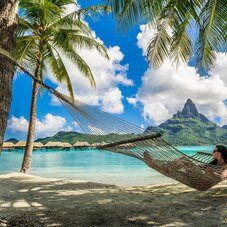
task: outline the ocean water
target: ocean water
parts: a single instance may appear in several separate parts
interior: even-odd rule
[[[44,177],[48,177],[85,180],[90,181],[111,184],[115,184],[122,187],[155,184],[175,182],[175,181],[162,175],[156,171],[150,168],[144,163],[141,161],[131,157],[106,151],[94,150],[71,150],[67,151],[55,150],[37,150],[33,152],[32,161],[31,174]],[[3,151],[0,157],[0,174],[3,174],[13,172],[19,172],[21,166],[23,155],[23,150],[16,151]],[[199,151],[211,152],[214,147],[210,146],[188,146],[186,147],[176,147],[181,151],[189,155],[192,155]]]

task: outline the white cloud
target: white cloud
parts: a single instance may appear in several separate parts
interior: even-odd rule
[[[152,36],[155,34],[155,29],[148,25],[141,25],[140,28],[142,32],[138,33],[137,38],[137,43],[138,47],[142,49],[144,57],[145,55],[146,57],[146,50],[148,45],[150,41]]]
[[[142,86],[139,88],[137,93],[134,97],[128,98],[128,102],[134,105],[142,104],[143,110],[143,117],[153,124],[159,124],[171,117],[177,110],[181,110],[187,98],[191,98],[197,106],[200,112],[204,114],[212,120],[217,117],[221,118],[220,125],[227,124],[227,107],[223,102],[227,97],[227,80],[226,76],[227,66],[227,59],[226,55],[222,53],[218,53],[214,69],[209,72],[210,77],[200,77],[197,73],[195,68],[190,66],[181,64],[178,68],[167,60],[164,63],[158,70],[148,69],[142,77]],[[151,37],[153,31],[141,25],[141,33],[139,33],[137,37],[138,41],[138,46],[142,48],[144,52]]]
[[[142,25],[140,27],[141,32],[137,34],[137,43],[138,47],[142,49],[143,53],[143,56],[146,56],[146,52],[149,42],[150,44],[151,39],[157,31],[150,23]],[[171,37],[172,35],[172,29],[169,27],[166,29],[169,36]]]
[[[123,97],[119,88],[113,88],[109,90],[108,90],[101,99],[101,101],[103,104],[103,111],[114,113],[122,113],[124,108],[122,101]]]
[[[227,84],[227,53],[219,53],[218,52],[217,57],[214,67],[210,72],[209,70],[209,74],[214,75],[219,75],[221,79],[222,79],[225,84]]]
[[[13,132],[19,131],[22,132],[27,132],[28,128],[28,121],[22,116],[21,116],[18,118],[17,118],[14,116],[12,116],[8,121],[8,123],[7,128],[11,130]]]
[[[50,136],[55,134],[59,131],[71,131],[72,129],[72,127],[68,126],[66,126],[66,119],[62,117],[58,116],[55,116],[49,113],[47,114],[46,114],[42,120],[37,119],[36,122],[35,132],[35,136],[38,137],[43,136],[41,137]],[[12,131],[14,133],[18,132],[22,132],[27,133],[29,123],[28,120],[21,116],[18,118],[14,116],[12,116],[8,121],[8,126],[7,124],[8,129]]]

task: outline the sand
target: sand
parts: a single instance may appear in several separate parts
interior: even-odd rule
[[[73,180],[67,180],[44,178],[16,173],[0,175],[0,227],[10,226],[29,227],[52,226],[60,227],[85,226],[114,226],[118,227],[123,226],[227,226],[227,181],[224,182],[205,192],[200,192],[178,183],[179,184],[172,184],[143,186],[127,188],[121,188],[114,185],[108,185],[83,181]]]

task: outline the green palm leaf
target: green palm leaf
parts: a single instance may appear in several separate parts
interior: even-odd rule
[[[59,82],[65,84],[69,92],[71,99],[74,100],[74,97],[73,90],[71,82],[70,77],[64,63],[63,62],[61,56],[56,50],[56,49],[53,51],[51,46],[49,44],[48,46],[48,52],[45,57],[45,60],[50,67],[51,70],[53,74]]]
[[[226,43],[226,14],[227,16],[226,2],[222,0],[208,0],[204,6],[203,10],[202,10],[200,15],[201,21],[201,25],[198,39],[196,45],[196,63],[198,67],[204,70],[209,70],[213,65],[216,58],[215,51],[220,51],[222,46]]]
[[[168,56],[169,54],[170,41],[171,41],[170,37],[167,31],[166,25],[163,21],[163,23],[159,25],[157,32],[150,42],[147,49],[147,57],[152,67],[157,68],[161,67],[160,66]]]
[[[89,79],[91,86],[95,87],[96,85],[94,77],[91,70],[87,64],[83,59],[75,50],[73,47],[65,37],[64,42],[55,42],[52,46],[60,53],[64,53],[64,54],[71,62],[76,64],[78,68],[83,74],[85,76]]]
[[[178,63],[181,61],[188,62],[193,55],[195,55],[196,65],[199,68],[206,70],[213,66],[215,60],[216,52],[226,50],[227,42],[227,13],[226,0],[145,0],[141,1],[137,0],[108,0],[107,2],[111,7],[113,12],[117,18],[118,24],[122,30],[127,30],[140,22],[146,23],[150,22],[157,31],[157,34],[151,40],[147,49],[147,56],[150,63],[154,68],[158,68],[168,56],[173,61]],[[192,39],[191,35],[189,33],[189,28],[199,33],[195,48],[193,48]],[[172,33],[171,38],[166,32],[166,28],[172,28]]]
[[[105,47],[94,38],[90,29],[81,19],[81,15],[87,15],[99,13],[108,10],[108,7],[104,6],[94,6],[76,10],[70,14],[64,15],[65,7],[69,4],[75,4],[74,0],[22,0],[20,4],[22,14],[19,24],[20,29],[18,33],[17,50],[17,60],[25,67],[29,67],[34,72],[38,62],[42,69],[46,65],[52,66],[51,67],[53,74],[59,82],[64,83],[67,87],[71,96],[73,96],[73,91],[69,76],[61,56],[63,55],[74,63],[77,68],[89,79],[92,86],[95,87],[95,80],[91,70],[84,59],[79,54],[76,50],[83,48],[95,49],[102,55],[108,59],[108,56]],[[41,80],[43,74],[41,72]],[[43,72],[44,70],[39,71]]]

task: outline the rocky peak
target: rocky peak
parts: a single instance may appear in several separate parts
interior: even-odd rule
[[[205,122],[209,122],[209,120],[203,115],[199,113],[197,108],[196,106],[190,98],[188,99],[187,99],[186,103],[185,103],[183,108],[182,111],[178,111],[177,113],[172,116],[175,118],[198,118],[202,121]]]
[[[192,101],[191,99],[188,99],[184,105],[183,109],[182,110],[182,114],[185,116],[190,116],[199,117],[199,113],[195,105]]]

